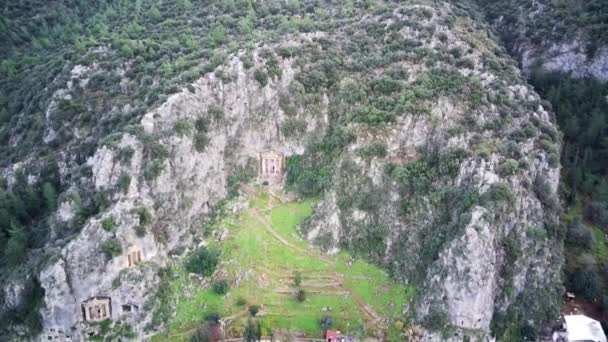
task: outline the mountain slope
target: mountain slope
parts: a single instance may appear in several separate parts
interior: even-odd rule
[[[16,65],[17,75],[1,85],[12,96],[3,103],[11,119],[1,127],[7,146],[2,150],[6,198],[46,201],[42,211],[11,218],[2,247],[6,252],[20,246],[19,253],[5,252],[2,307],[6,317],[16,317],[10,309],[41,313],[40,325],[27,330],[14,319],[2,331],[28,340],[28,333],[44,338],[52,329],[66,331],[78,339],[97,328],[82,321],[81,303],[93,296],[111,297],[114,321],[127,323],[140,338],[154,335],[169,320],[170,304],[162,300],[164,267],[171,256],[187,257],[197,243],[208,240],[202,228],[220,211],[224,198],[238,194],[238,183],[252,181],[259,152],[273,148],[288,155],[285,187],[303,197],[320,196],[322,201],[311,220],[300,229],[305,236],[329,253],[341,247],[385,267],[393,278],[417,288],[414,306],[403,308],[404,322],[421,327],[428,339],[437,340],[497,336],[503,339],[529,337],[542,322],[555,317],[561,292],[562,230],[557,218],[560,210],[557,195],[560,138],[554,119],[508,57],[480,22],[475,21],[466,10],[444,3],[420,1],[404,4],[376,1],[333,4],[311,1],[225,2],[221,5],[186,2],[100,2],[94,16],[78,15],[85,29],[74,45],[67,45],[54,73],[35,87],[28,86],[42,62],[20,61],[28,42],[14,42],[2,65]],[[43,293],[29,306],[25,296],[28,282]],[[128,255],[139,250],[146,262],[128,268]],[[120,313],[123,304],[147,308],[134,315]],[[32,191],[19,192],[28,183]],[[12,208],[9,200],[0,207]]]

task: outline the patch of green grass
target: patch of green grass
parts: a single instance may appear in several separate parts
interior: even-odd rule
[[[204,320],[206,314],[217,311],[222,317],[232,316],[233,320],[227,330],[231,336],[240,336],[247,320],[247,308],[237,304],[237,299],[241,298],[251,305],[260,305],[260,311],[257,316],[260,321],[264,336],[279,329],[301,332],[310,337],[318,337],[322,335],[320,320],[325,314],[333,317],[333,328],[341,330],[356,327],[361,334],[365,335],[365,314],[358,302],[363,302],[385,318],[402,319],[401,314],[404,304],[413,297],[414,291],[392,281],[382,269],[361,260],[350,261],[351,257],[345,251],[334,257],[324,256],[306,242],[297,231],[297,227],[312,214],[317,200],[308,200],[299,202],[281,203],[268,193],[258,190],[258,196],[250,201],[250,207],[237,216],[228,217],[217,222],[216,228],[228,229],[228,237],[220,243],[211,242],[209,247],[221,249],[221,261],[218,268],[230,285],[230,291],[225,295],[218,295],[211,290],[212,279],[208,279],[205,288],[181,270],[174,287],[179,294],[174,316],[165,332],[157,336],[153,340],[171,340],[180,341],[188,338],[196,323]],[[304,302],[298,302],[295,297],[297,289],[293,277],[297,271],[303,276],[300,287],[308,293]],[[296,248],[292,248],[283,243],[264,226],[261,219],[269,223],[274,231]],[[340,281],[344,287],[335,286],[336,279]]]

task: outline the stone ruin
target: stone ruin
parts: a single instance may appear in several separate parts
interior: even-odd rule
[[[83,301],[82,306],[83,320],[92,322],[101,321],[106,319],[110,319],[112,316],[111,298],[107,297],[93,297]]]
[[[261,184],[268,185],[279,184],[282,180],[283,175],[285,167],[285,159],[284,154],[279,152],[273,151],[259,153],[258,179]]]

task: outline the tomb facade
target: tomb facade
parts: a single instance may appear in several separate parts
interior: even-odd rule
[[[260,183],[269,185],[281,183],[283,175],[285,166],[285,159],[284,154],[279,152],[273,151],[259,152],[258,179]]]
[[[82,304],[83,320],[95,322],[96,321],[100,321],[111,318],[112,315],[111,298],[107,297],[93,297],[84,301]]]
[[[138,247],[134,246],[132,246],[128,249],[127,256],[127,267],[132,267],[136,265],[142,261],[143,260],[141,251]]]

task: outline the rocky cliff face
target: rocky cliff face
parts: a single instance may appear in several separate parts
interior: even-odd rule
[[[545,71],[570,73],[577,78],[591,77],[604,81],[608,80],[608,51],[603,33],[606,28],[606,4],[596,3],[561,3],[549,1],[506,1],[498,3],[481,0],[477,0],[481,8],[487,15],[490,21],[503,40],[512,55],[519,61],[522,68],[525,72],[530,72],[533,68],[541,66]]]
[[[539,323],[557,311],[561,286],[560,272],[561,254],[556,214],[558,209],[556,194],[559,177],[559,168],[533,135],[514,143],[512,136],[532,122],[557,137],[553,118],[540,106],[533,106],[512,121],[504,131],[476,133],[477,129],[460,133],[466,113],[461,103],[442,97],[433,105],[429,116],[401,120],[385,131],[370,133],[361,131],[357,139],[339,159],[333,186],[326,194],[311,223],[304,229],[308,238],[331,250],[339,246],[355,250],[384,264],[396,278],[418,284],[418,296],[414,312],[415,320],[431,327],[451,326],[489,336],[494,324],[509,324],[518,319],[512,312],[526,307],[527,317]],[[474,127],[485,127],[494,120],[500,120],[500,114],[491,106],[470,119]],[[512,85],[507,96],[539,101],[526,86]],[[371,144],[385,144],[387,153],[377,156],[362,155],[361,151]],[[486,85],[494,79],[490,74],[481,74],[481,83]],[[429,340],[444,340],[446,335],[428,335]],[[516,171],[506,172],[507,164],[513,164]]]
[[[43,339],[59,330],[75,339],[82,339],[98,326],[83,323],[81,303],[94,296],[109,297],[112,301],[112,319],[128,322],[143,339],[155,332],[151,321],[159,269],[201,241],[197,232],[234,184],[255,165],[258,152],[273,149],[295,157],[288,163],[287,188],[301,193],[318,191],[322,201],[309,223],[302,229],[306,237],[331,253],[342,247],[385,266],[395,279],[415,285],[418,297],[412,307],[403,308],[404,315],[425,328],[427,340],[463,340],[465,335],[479,337],[502,336],[514,327],[533,327],[554,314],[560,293],[561,241],[557,218],[560,137],[553,118],[504,52],[483,27],[448,4],[386,4],[364,14],[344,19],[336,29],[302,34],[284,35],[278,42],[231,54],[218,68],[184,87],[156,107],[146,111],[138,121],[105,138],[81,166],[67,153],[61,157],[62,174],[70,186],[62,195],[53,218],[54,235],[63,241],[47,243],[54,256],[45,261],[38,275],[44,294],[42,309]],[[60,234],[62,228],[76,226],[84,203],[77,194],[80,186],[102,197],[104,205],[68,237]],[[87,68],[76,66],[64,88],[88,78]],[[129,268],[129,254],[139,252],[144,262]],[[76,136],[86,141],[86,132],[75,131]],[[48,105],[50,118],[55,106]]]
[[[179,255],[193,244],[194,233],[213,209],[226,195],[226,180],[240,169],[257,165],[258,154],[271,148],[289,155],[303,152],[303,143],[297,139],[284,137],[277,128],[286,118],[279,105],[279,99],[286,94],[294,73],[290,59],[281,61],[282,77],[262,88],[235,55],[222,69],[224,78],[220,79],[213,74],[199,80],[168,99],[163,105],[144,115],[141,122],[143,129],[134,134],[122,134],[113,138],[112,142],[100,148],[86,163],[92,168],[92,181],[97,192],[122,188],[111,196],[111,205],[101,214],[88,222],[77,236],[60,250],[57,256],[40,274],[41,284],[45,291],[44,326],[43,341],[51,329],[62,330],[76,338],[83,338],[92,327],[78,324],[83,321],[81,305],[87,299],[97,296],[111,297],[114,318],[123,318],[135,327],[140,336],[146,335],[142,328],[149,322],[151,311],[145,302],[153,296],[158,283],[157,270],[165,264],[171,253]],[[122,254],[110,259],[101,252],[105,241],[117,241],[122,247]],[[322,119],[308,121],[307,131],[320,134],[327,123]],[[128,266],[128,252],[140,251],[143,261],[135,267]],[[57,213],[60,221],[74,217],[68,208]],[[151,165],[159,170],[154,178],[146,177]],[[199,142],[195,135],[206,133],[203,146],[194,146]],[[103,228],[103,222],[110,219],[113,224],[109,232]],[[206,120],[205,132],[195,132],[201,124],[200,120]],[[150,151],[156,148],[166,150],[163,157]],[[122,310],[122,305],[136,305],[137,310]],[[126,186],[118,185],[128,176],[130,180]],[[61,207],[72,208],[74,204],[66,201]],[[151,217],[144,220],[142,212],[147,212]],[[126,150],[131,156],[127,160],[123,157]],[[177,133],[181,124],[187,127]]]

